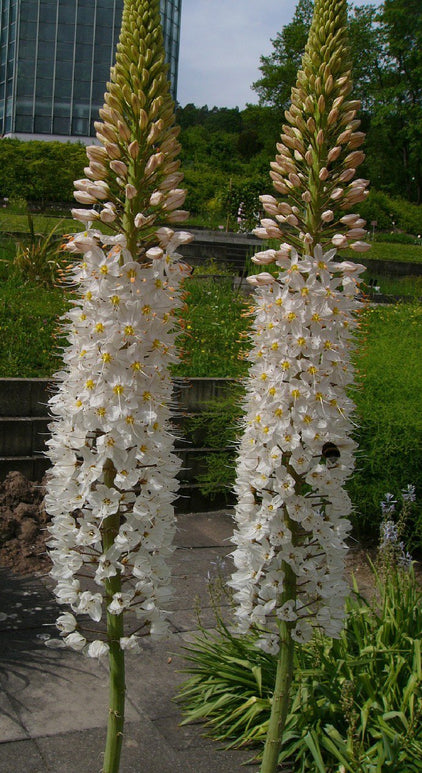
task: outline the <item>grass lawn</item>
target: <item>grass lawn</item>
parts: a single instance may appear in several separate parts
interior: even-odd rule
[[[392,243],[379,241],[370,241],[371,249],[361,256],[363,264],[368,260],[378,260],[410,262],[418,263],[422,262],[422,245]],[[355,260],[358,254],[350,251],[345,251],[344,254],[348,252]]]

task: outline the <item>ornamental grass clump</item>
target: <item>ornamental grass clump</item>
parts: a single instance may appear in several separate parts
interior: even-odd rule
[[[56,620],[62,638],[51,640],[50,646],[65,646],[93,657],[110,656],[110,713],[103,772],[113,773],[119,769],[124,711],[124,653],[139,651],[142,635],[162,636],[167,631],[166,610],[169,598],[169,570],[167,563],[175,528],[173,502],[176,496],[179,462],[174,453],[170,424],[172,388],[167,366],[175,361],[176,311],[181,305],[181,283],[187,271],[176,248],[191,236],[170,226],[184,220],[187,213],[180,209],[186,193],[178,187],[182,177],[176,158],[179,148],[165,66],[158,0],[126,0],[116,61],[96,128],[99,144],[87,148],[86,178],[75,181],[77,202],[90,207],[72,210],[75,218],[87,224],[87,230],[70,238],[68,251],[82,255],[73,268],[76,297],[62,327],[68,342],[64,355],[64,367],[56,376],[59,387],[49,402],[53,418],[48,454],[51,462],[45,506],[52,517],[49,546],[58,603],[71,606]],[[97,222],[107,223],[112,235],[105,235],[94,227]]]
[[[277,768],[292,676],[294,644],[309,643],[315,630],[333,638],[341,635],[348,587],[343,574],[351,504],[343,485],[352,473],[355,444],[351,438],[353,405],[345,390],[354,383],[350,357],[357,322],[356,311],[360,308],[358,278],[364,267],[350,261],[338,261],[336,251],[349,247],[360,253],[370,246],[363,241],[365,220],[348,211],[365,198],[368,181],[356,177],[356,171],[365,156],[359,148],[363,141],[356,114],[359,103],[349,98],[352,87],[347,38],[347,4],[345,0],[317,0],[309,38],[281,137],[271,174],[278,197],[265,195],[260,198],[266,213],[255,233],[262,238],[279,240],[278,246],[256,254],[251,260],[261,266],[274,264],[279,273],[262,272],[248,279],[255,290],[250,367],[245,404],[244,430],[237,465],[234,552],[235,570],[230,583],[235,595],[237,630],[244,634],[257,625],[261,631],[256,644],[268,653],[279,656],[268,732],[261,773],[271,773]]]
[[[295,649],[292,697],[286,721],[282,747],[278,760],[279,770],[292,773],[382,773],[387,770],[393,773],[418,773],[422,751],[422,656],[420,642],[422,631],[422,591],[414,570],[396,538],[386,545],[385,531],[382,527],[376,562],[370,565],[370,586],[365,597],[360,594],[356,583],[346,602],[346,621],[339,638],[329,638],[316,630],[311,641]],[[256,627],[243,637],[234,636],[225,624],[217,608],[216,631],[205,630],[185,648],[186,672],[190,675],[179,694],[185,717],[184,722],[205,721],[208,734],[227,747],[255,749],[257,757],[261,757],[269,727],[278,657],[255,646],[261,633]],[[388,519],[400,531],[410,513],[413,493],[411,486],[402,492],[402,508],[397,516],[389,512]]]

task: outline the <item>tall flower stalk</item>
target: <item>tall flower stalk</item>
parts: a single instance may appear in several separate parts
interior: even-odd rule
[[[124,652],[139,652],[142,635],[162,636],[167,631],[166,608],[170,592],[167,559],[172,550],[175,500],[179,462],[174,453],[170,424],[172,388],[168,367],[176,358],[175,339],[177,332],[175,312],[181,304],[181,284],[187,270],[176,250],[191,235],[171,228],[188,216],[181,208],[186,193],[178,187],[183,177],[179,169],[177,132],[164,59],[159,0],[125,0],[121,32],[115,63],[96,130],[99,144],[87,148],[86,178],[75,181],[75,199],[85,207],[73,210],[73,216],[87,225],[87,230],[70,238],[67,250],[83,256],[75,262],[72,278],[77,287],[76,301],[62,322],[68,345],[64,351],[64,367],[56,376],[58,387],[49,404],[53,417],[48,453],[51,463],[45,507],[52,516],[50,549],[58,603],[71,606],[56,620],[62,638],[50,640],[50,646],[66,646],[92,657],[110,656],[110,708],[103,772],[118,772],[123,731],[125,686]],[[99,223],[108,224],[107,236],[95,227]]]
[[[343,485],[353,469],[354,442],[351,438],[353,404],[345,390],[354,382],[350,358],[359,305],[357,276],[365,267],[335,258],[337,250],[349,247],[358,252],[366,250],[364,220],[349,210],[366,196],[368,181],[356,177],[356,170],[365,156],[359,148],[364,138],[355,115],[359,105],[349,97],[352,88],[347,39],[347,0],[316,0],[312,27],[273,164],[270,172],[278,196],[260,197],[266,214],[255,234],[278,241],[278,246],[260,252],[251,259],[259,265],[276,265],[275,273],[264,272],[248,278],[255,288],[252,345],[245,407],[244,430],[240,443],[236,485],[237,496],[233,586],[238,630],[245,632],[255,625],[260,631],[258,645],[279,658],[268,733],[261,769],[262,773],[276,771],[288,706],[295,643],[308,642],[315,628],[332,637],[338,637],[342,628],[347,585],[343,574],[351,504]]]

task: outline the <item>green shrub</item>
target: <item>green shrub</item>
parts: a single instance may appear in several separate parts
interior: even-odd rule
[[[359,211],[362,217],[366,219],[370,229],[372,220],[377,222],[376,227],[377,231],[388,232],[400,230],[416,236],[422,234],[422,207],[403,199],[391,197],[384,193],[372,190],[366,200],[359,205]]]

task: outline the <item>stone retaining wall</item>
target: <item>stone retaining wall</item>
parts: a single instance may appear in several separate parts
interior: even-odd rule
[[[52,387],[52,383],[45,379],[4,379],[0,380],[0,480],[4,479],[8,472],[15,470],[22,472],[29,480],[40,482],[50,462],[43,456],[49,436],[48,400]],[[225,395],[235,379],[184,378],[174,380],[174,397],[176,405],[176,413],[175,426],[178,437],[176,444],[177,454],[182,458],[182,470],[180,475],[181,489],[181,500],[180,509],[188,510],[196,508],[202,503],[195,480],[203,468],[202,458],[209,454],[216,453],[215,449],[204,447],[195,447],[187,440],[185,431],[187,418],[199,413],[206,407],[207,403]],[[210,505],[204,501],[204,506]]]

